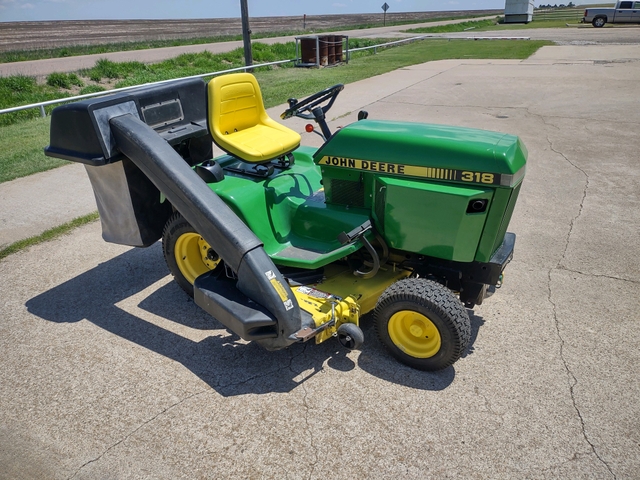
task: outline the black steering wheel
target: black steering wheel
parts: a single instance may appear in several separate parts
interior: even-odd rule
[[[310,96],[300,101],[294,98],[288,99],[289,108],[280,115],[283,120],[295,116],[306,119],[316,119],[315,115],[311,113],[306,114],[303,112],[311,112],[321,104],[328,101],[326,105],[322,107],[322,114],[325,114],[332,106],[339,93],[344,89],[344,84],[337,84]]]

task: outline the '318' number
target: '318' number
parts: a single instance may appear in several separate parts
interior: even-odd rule
[[[494,174],[490,173],[473,172],[467,171],[463,171],[461,177],[462,181],[479,183],[492,184],[494,183]]]

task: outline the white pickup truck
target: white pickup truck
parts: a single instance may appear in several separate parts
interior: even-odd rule
[[[615,8],[589,8],[585,9],[584,16],[582,20],[583,23],[591,23],[595,27],[603,27],[607,22],[612,23],[640,23],[640,1],[630,1],[618,1]]]

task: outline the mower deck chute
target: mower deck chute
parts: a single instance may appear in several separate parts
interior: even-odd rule
[[[109,122],[118,149],[135,163],[169,201],[203,237],[211,245],[216,245],[216,252],[237,275],[237,295],[230,295],[226,282],[200,282],[209,285],[210,295],[196,295],[196,302],[201,301],[200,306],[211,313],[230,329],[247,340],[259,340],[269,348],[281,348],[293,343],[289,338],[303,327],[302,315],[294,296],[284,278],[262,247],[262,243],[225,203],[221,200],[163,139],[158,136],[150,127],[131,114],[113,117]],[[262,310],[248,306],[251,301],[263,306]],[[236,308],[234,304],[243,305],[242,309]],[[251,333],[260,328],[261,334]],[[215,292],[216,285],[221,292]],[[249,298],[242,299],[241,294]]]

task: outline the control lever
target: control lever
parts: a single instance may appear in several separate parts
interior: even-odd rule
[[[338,236],[338,240],[344,245],[351,243],[357,240],[361,241],[367,251],[372,256],[373,264],[370,270],[364,272],[357,270],[353,272],[355,276],[365,279],[369,279],[376,275],[380,267],[380,260],[376,251],[364,235],[368,231],[372,229],[371,221],[368,220],[348,233],[342,231]]]

